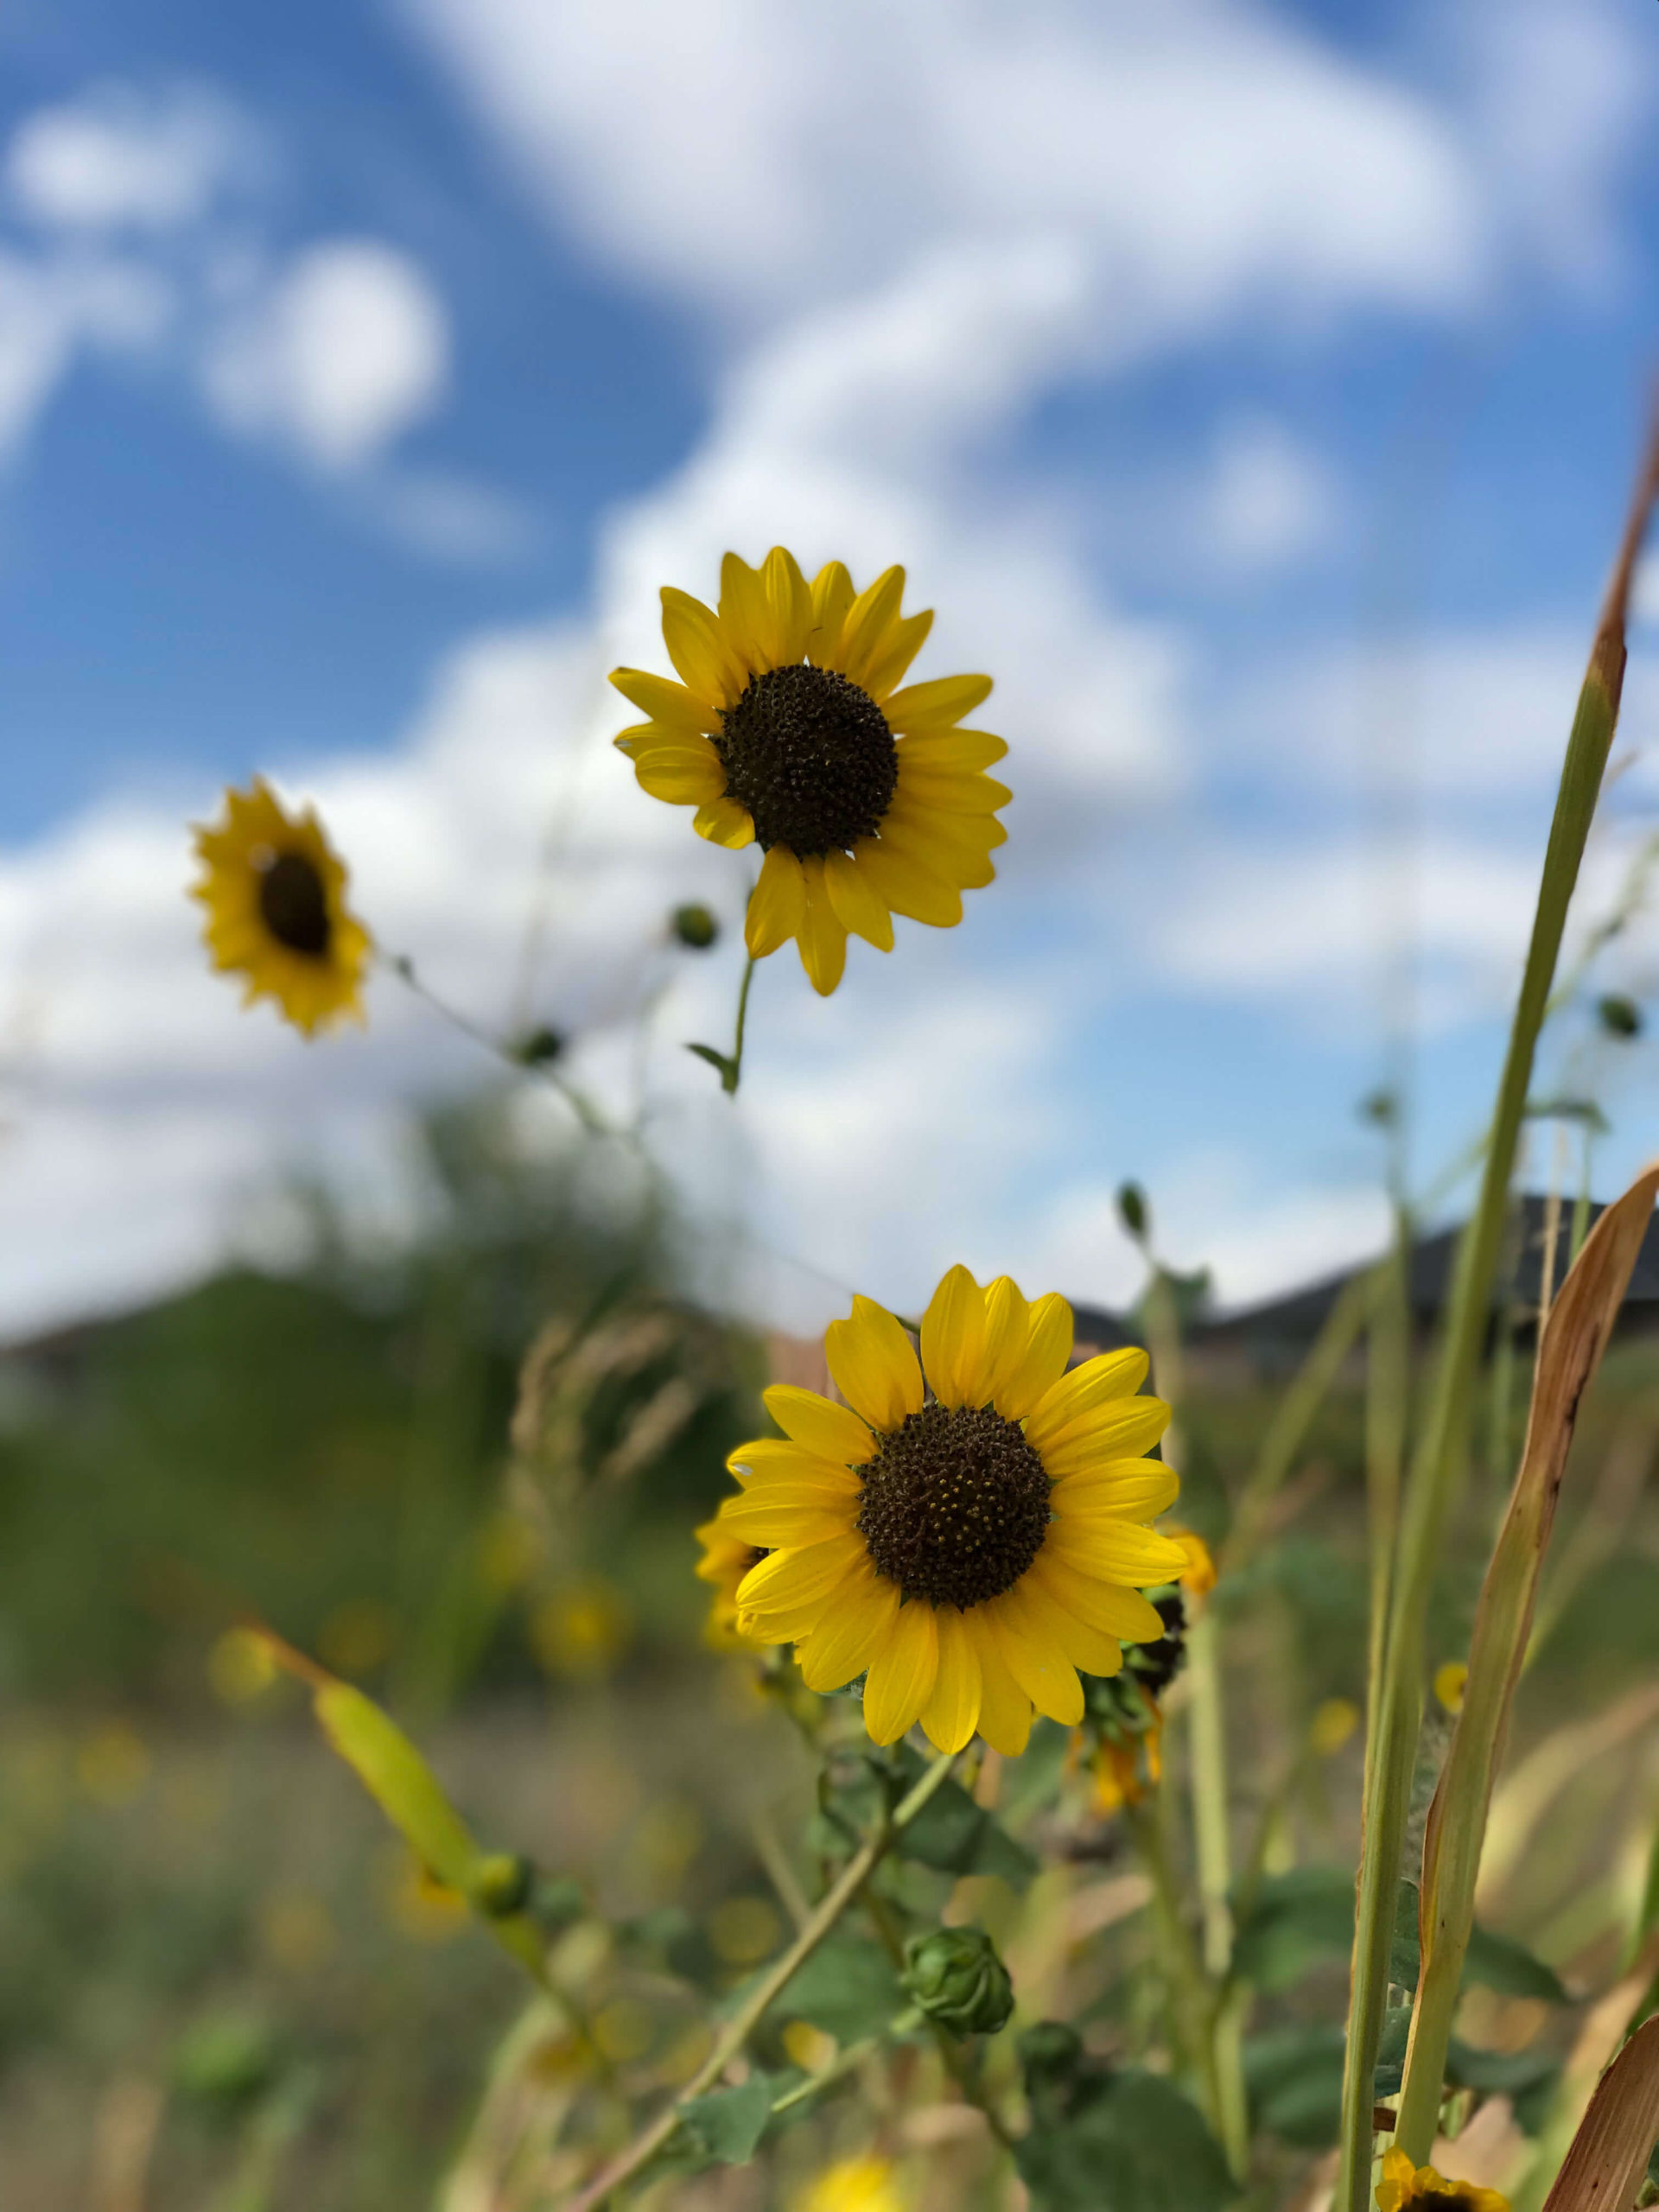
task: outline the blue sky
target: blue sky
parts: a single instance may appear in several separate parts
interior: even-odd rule
[[[380,982],[367,1035],[308,1048],[200,971],[181,825],[257,767],[325,804],[376,928],[486,1021],[528,1007],[576,1031],[584,1077],[621,1099],[641,991],[656,991],[653,1125],[697,1220],[752,1240],[717,1271],[733,1296],[805,1326],[829,1294],[764,1245],[908,1305],[952,1259],[1103,1299],[1134,1287],[1109,1194],[1124,1174],[1149,1183],[1172,1253],[1246,1299],[1363,1249],[1377,1231],[1376,1154],[1354,1102],[1400,1061],[1400,1007],[1411,1013],[1414,1158],[1427,1178],[1480,1122],[1560,752],[1655,368],[1657,16],[1637,0],[1482,0],[1456,11],[1173,0],[1166,8],[957,0],[814,15],[748,1],[455,0],[270,10],[59,0],[11,10],[0,31],[0,645],[10,734],[0,792],[0,1326],[20,1327],[186,1276],[246,1230],[248,1197],[280,1166],[321,1154],[393,1205],[397,1116],[410,1099],[475,1078],[466,1049]],[[817,1002],[786,951],[761,971],[753,1061],[735,1117],[677,1045],[728,1027],[736,955],[675,966],[653,948],[665,906],[695,893],[736,918],[747,875],[640,794],[606,743],[611,662],[656,664],[655,586],[712,593],[719,550],[782,542],[865,574],[899,558],[939,620],[922,673],[987,667],[1015,795],[1000,878],[951,933],[906,927],[889,961],[857,946],[837,997]],[[1618,781],[1587,872],[1580,927],[1604,911],[1653,824],[1656,682],[1638,636]],[[1569,1019],[1549,1063],[1597,1087],[1615,1125],[1596,1169],[1604,1185],[1654,1148],[1653,1048],[1592,1053]],[[1638,918],[1604,980],[1645,993],[1656,948]]]

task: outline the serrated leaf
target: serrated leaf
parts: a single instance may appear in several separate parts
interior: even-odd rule
[[[914,1821],[895,1839],[894,1853],[942,1872],[999,1876],[1017,1891],[1024,1892],[1039,1870],[1039,1860],[1004,1829],[988,1808],[981,1806],[953,1779],[943,1783]],[[911,1783],[918,1778],[925,1769],[920,1758],[907,1751],[902,1767]]]
[[[772,2010],[780,2019],[801,2018],[846,2044],[880,2031],[908,2004],[888,1954],[876,1943],[849,1936],[838,1936],[823,1942],[792,1978]]]
[[[741,2087],[709,2093],[689,2102],[681,2112],[681,2126],[709,2162],[743,2164],[753,2157],[771,2116],[773,2087],[770,2077],[757,2070]]]
[[[1058,2124],[1033,2128],[1015,2146],[1015,2160],[1037,2212],[1219,2212],[1238,2195],[1221,2152],[1198,2108],[1168,2079],[1133,2069],[1082,2081],[1071,2111]]]

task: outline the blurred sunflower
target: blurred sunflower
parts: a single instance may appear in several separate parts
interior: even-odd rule
[[[1186,1568],[1185,1552],[1145,1525],[1173,1502],[1179,1483],[1169,1467],[1142,1456],[1168,1423],[1169,1407],[1137,1393],[1148,1363],[1138,1349],[1104,1354],[1066,1372],[1074,1333],[1071,1308],[1053,1294],[1029,1304],[1007,1276],[983,1289],[959,1266],[938,1285],[922,1323],[920,1363],[899,1319],[865,1298],[825,1334],[827,1362],[845,1406],[791,1385],[769,1388],[764,1399],[786,1438],[740,1446],[728,1462],[746,1491],[723,1510],[728,1530],[771,1553],[745,1575],[735,1597],[739,1629],[769,1642],[793,1641],[804,1680],[816,1691],[831,1691],[868,1670],[863,1711],[873,1739],[890,1744],[918,1720],[938,1749],[959,1750],[977,1730],[1001,1752],[1022,1751],[1036,1711],[1074,1726],[1084,1711],[1077,1669],[1109,1676],[1122,1665],[1120,1641],[1158,1638],[1165,1624],[1136,1586],[1169,1582]]]
[[[1391,2147],[1384,2155],[1376,2199],[1380,2212],[1511,2212],[1508,2199],[1497,2190],[1442,2177],[1431,2166],[1415,2168],[1408,2152]]]
[[[208,911],[203,934],[216,969],[245,976],[244,1006],[264,995],[276,999],[283,1015],[308,1036],[346,1016],[362,1021],[361,982],[372,946],[369,932],[346,906],[346,874],[312,808],[291,816],[262,779],[256,778],[250,792],[226,790],[224,816],[213,825],[195,825],[194,849],[205,869],[191,893]]]
[[[715,1649],[766,1649],[767,1639],[747,1637],[738,1627],[736,1594],[739,1583],[766,1554],[747,1539],[732,1532],[725,1516],[741,1499],[728,1498],[712,1518],[694,1530],[703,1551],[695,1572],[697,1576],[714,1586],[714,1595],[704,1630],[705,1641]]]
[[[758,959],[794,938],[814,988],[828,995],[842,978],[849,932],[891,950],[893,913],[942,927],[961,921],[961,893],[994,880],[990,853],[1007,836],[995,815],[1012,794],[982,772],[1007,752],[1001,738],[957,726],[992,690],[989,677],[961,674],[898,688],[931,626],[931,612],[901,615],[904,569],[893,566],[858,594],[843,564],[830,563],[810,585],[791,554],[775,547],[759,570],[727,553],[717,612],[671,587],[662,590],[664,643],[682,683],[628,667],[612,671],[611,683],[651,718],[616,738],[645,791],[671,804],[695,805],[697,833],[733,849],[758,842],[766,856],[747,914],[747,948]]]

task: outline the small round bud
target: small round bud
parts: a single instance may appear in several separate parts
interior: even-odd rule
[[[1641,1033],[1643,1025],[1641,1010],[1633,1000],[1624,995],[1613,994],[1602,996],[1597,1002],[1597,1014],[1601,1027],[1607,1034],[1624,1040],[1632,1039]]]
[[[1127,1233],[1139,1243],[1144,1241],[1148,1233],[1150,1217],[1148,1203],[1142,1187],[1134,1180],[1127,1180],[1119,1185],[1116,1194],[1116,1204],[1120,1219]]]
[[[1400,1103],[1397,1094],[1386,1086],[1370,1091],[1361,1100],[1357,1109],[1361,1118],[1380,1128],[1388,1129],[1394,1128],[1399,1120]]]
[[[529,1030],[512,1047],[512,1057],[523,1065],[531,1067],[547,1065],[557,1060],[564,1053],[567,1040],[562,1033],[544,1024]]]
[[[707,906],[697,902],[681,906],[674,909],[669,919],[671,933],[680,944],[692,950],[705,950],[715,945],[720,933],[716,918]]]
[[[906,1945],[904,1984],[913,2001],[927,2016],[956,2037],[997,2033],[1005,2024],[1014,2007],[1013,1983],[988,1936],[976,1928],[946,1928],[911,1938]]]
[[[571,1878],[541,1875],[533,1881],[524,1908],[544,1934],[555,1937],[582,1916],[587,1910],[587,1899],[581,1885]]]
[[[480,1912],[491,1918],[507,1918],[521,1911],[527,1904],[536,1876],[532,1863],[521,1854],[500,1853],[486,1855],[476,1863],[467,1886],[471,1901]]]

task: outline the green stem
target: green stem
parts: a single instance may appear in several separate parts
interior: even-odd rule
[[[747,960],[738,1000],[733,1052],[721,1076],[722,1088],[728,1095],[735,1095],[740,1085],[744,1050],[747,1006],[753,978],[757,962],[751,955]]]
[[[1160,1789],[1141,1804],[1125,1803],[1122,1815],[1153,1885],[1154,1913],[1167,1978],[1172,2048],[1182,2068],[1197,2085],[1207,2116],[1219,2133],[1222,2105],[1210,2026],[1211,2001],[1203,1971],[1183,1914],[1179,1886],[1170,1858],[1161,1808],[1164,1793]]]
[[[715,2043],[709,2056],[675,2100],[650,2122],[585,2190],[573,2200],[569,2212],[593,2212],[665,2145],[679,2126],[685,2106],[710,2088],[741,2051],[756,2024],[799,1968],[829,1936],[903,1829],[917,1816],[951,1772],[954,1754],[939,1756],[892,1813],[880,1821],[794,1940],[753,1988]]]
[[[549,1067],[529,1061],[438,995],[419,976],[411,959],[406,955],[386,955],[385,963],[399,979],[449,1025],[506,1065],[515,1074],[530,1076],[556,1093],[570,1108],[587,1134],[633,1141],[632,1133],[613,1128],[582,1091]]]
[[[1368,1744],[1365,1808],[1344,2086],[1340,2164],[1333,2212],[1363,2212],[1370,2196],[1374,2071],[1389,1980],[1389,1952],[1403,1852],[1421,1707],[1424,1619],[1446,1514],[1464,1465],[1471,1386],[1482,1349],[1515,1153],[1566,921],[1614,731],[1624,664],[1624,618],[1630,577],[1659,471],[1659,440],[1648,457],[1569,738],[1543,866],[1531,938],[1498,1090],[1477,1208],[1459,1246],[1454,1281],[1427,1415],[1404,1489],[1400,1541],[1372,1740]],[[1421,2101],[1400,2145],[1419,2164],[1427,2160],[1433,2117]]]
[[[771,2110],[774,2117],[791,2110],[845,2076],[878,2050],[885,2042],[909,2034],[920,2024],[925,2015],[913,2005],[894,2018],[882,2031],[868,2036],[842,2050],[831,2063],[773,2101]]]

